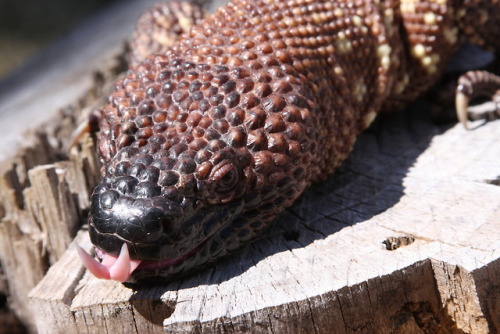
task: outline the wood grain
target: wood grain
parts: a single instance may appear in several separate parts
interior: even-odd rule
[[[459,126],[437,127],[428,119],[426,102],[420,102],[405,112],[384,116],[360,138],[352,155],[339,172],[326,182],[307,191],[294,206],[280,217],[273,228],[263,238],[210,268],[188,278],[153,287],[128,287],[118,283],[98,280],[86,273],[75,279],[76,290],[69,289],[64,293],[74,297],[57,305],[73,315],[71,328],[78,332],[104,332],[123,331],[135,333],[168,331],[175,332],[251,332],[388,333],[454,332],[481,333],[498,330],[498,283],[495,275],[499,269],[500,230],[498,218],[500,214],[500,188],[488,182],[499,177],[500,122],[492,122],[469,133]],[[54,303],[47,295],[59,295],[60,268],[68,268],[64,262],[52,267],[48,274],[30,295],[37,310],[47,302]],[[414,242],[390,252],[382,242],[391,236],[413,236]],[[41,333],[57,332],[59,318],[43,314],[39,327]],[[78,262],[75,250],[70,248],[64,256]],[[82,235],[80,243],[88,244],[87,235]]]

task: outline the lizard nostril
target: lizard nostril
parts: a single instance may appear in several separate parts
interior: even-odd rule
[[[100,195],[100,203],[103,209],[111,209],[119,196],[118,192],[117,192],[113,190],[109,190],[104,192]]]

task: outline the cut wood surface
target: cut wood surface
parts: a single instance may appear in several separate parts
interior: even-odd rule
[[[271,229],[258,240],[212,266],[190,277],[154,286],[131,286],[95,279],[83,269],[71,240],[88,209],[88,198],[99,173],[93,139],[88,136],[66,157],[64,149],[79,117],[101,103],[114,78],[123,66],[123,44],[138,14],[151,3],[138,1],[109,10],[113,20],[98,19],[74,36],[85,37],[86,48],[66,52],[68,74],[57,65],[47,66],[30,85],[20,77],[8,90],[2,85],[4,99],[0,104],[0,133],[11,146],[0,155],[0,264],[4,275],[0,277],[0,292],[8,295],[9,306],[31,332],[48,333],[268,332],[279,333],[489,333],[500,331],[500,166],[500,120],[466,131],[459,125],[437,126],[429,119],[429,103],[421,100],[403,112],[383,115],[359,138],[353,153],[339,171],[325,183],[312,187],[289,209],[280,216]],[[74,241],[90,251],[92,247],[84,227]],[[28,130],[28,137],[20,136],[21,130]],[[48,113],[36,119],[40,109]]]
[[[157,286],[128,287],[119,283],[99,280],[81,270],[75,249],[71,247],[30,295],[40,333],[54,333],[63,326],[65,332],[113,332],[152,333],[164,330],[175,332],[229,332],[252,331],[261,332],[384,333],[460,332],[485,333],[499,329],[500,228],[500,187],[496,186],[500,170],[500,122],[493,122],[467,133],[461,126],[437,127],[426,117],[426,103],[419,103],[405,112],[383,116],[376,124],[361,136],[352,155],[339,172],[328,181],[307,191],[294,206],[285,212],[262,239],[242,249],[238,253],[191,277]],[[403,237],[399,248],[388,250],[384,241],[391,237]],[[85,232],[77,240],[88,249],[92,248]]]

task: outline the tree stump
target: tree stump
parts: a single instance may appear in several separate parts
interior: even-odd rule
[[[86,215],[89,194],[98,177],[99,167],[95,156],[93,139],[89,136],[65,157],[63,148],[79,116],[102,102],[122,63],[117,56],[123,54],[120,44],[126,35],[121,29],[107,27],[117,33],[112,42],[88,42],[87,48],[99,50],[100,58],[90,53],[83,69],[76,65],[72,76],[53,75],[62,79],[52,95],[43,89],[23,104],[6,103],[10,114],[0,112],[7,139],[16,144],[12,150],[2,152],[0,182],[0,262],[6,278],[9,305],[32,332],[49,333],[265,332],[288,333],[494,333],[500,330],[500,162],[500,122],[491,122],[467,132],[459,125],[437,126],[430,119],[428,102],[421,100],[402,112],[382,115],[358,140],[352,155],[329,180],[306,191],[290,209],[286,210],[260,239],[206,269],[186,278],[151,286],[133,286],[96,279],[85,271],[78,258],[74,242],[91,251],[91,245],[84,226],[71,244],[71,239]],[[41,106],[51,111],[42,123],[25,121]],[[21,129],[42,129],[26,139],[18,135]],[[55,109],[49,106],[59,95],[68,98]],[[74,87],[68,84],[70,77],[79,78]],[[12,110],[27,110],[26,115],[17,115]],[[115,24],[123,21],[115,10]],[[3,120],[12,120],[12,132]]]
[[[164,330],[175,332],[251,332],[392,333],[452,332],[485,333],[499,329],[500,229],[500,190],[498,186],[500,122],[491,123],[468,133],[460,126],[436,127],[426,118],[425,104],[421,103],[402,113],[382,116],[380,121],[361,136],[351,157],[330,180],[307,191],[294,206],[282,214],[270,231],[259,240],[197,275],[156,286],[129,287],[115,282],[98,280],[82,270],[74,247],[70,247],[61,260],[53,266],[43,280],[30,294],[39,332],[52,333],[61,328],[66,332],[160,332]],[[87,235],[82,232],[76,242],[91,248]]]

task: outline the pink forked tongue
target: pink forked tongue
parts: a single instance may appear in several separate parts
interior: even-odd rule
[[[85,267],[95,276],[101,279],[114,280],[122,282],[126,281],[141,262],[141,260],[131,260],[129,254],[128,248],[124,242],[121,249],[118,257],[105,253],[102,259],[102,264],[96,260],[77,244],[77,250],[80,258]]]

